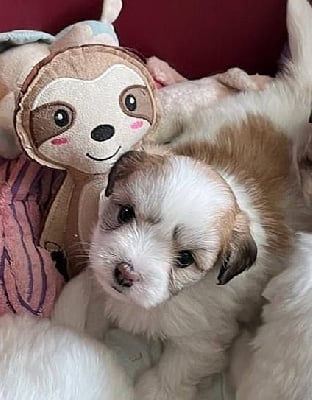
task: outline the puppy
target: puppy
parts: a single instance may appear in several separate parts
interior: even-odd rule
[[[297,67],[289,67],[290,73],[283,75],[262,92],[238,95],[234,100],[226,100],[215,110],[199,109],[196,115],[184,122],[186,128],[169,153],[160,149],[125,153],[111,170],[106,191],[107,200],[93,237],[90,255],[90,265],[95,277],[108,295],[104,312],[122,328],[129,331],[163,339],[166,345],[159,363],[140,378],[136,386],[136,397],[141,400],[178,400],[194,399],[195,386],[201,378],[221,371],[226,364],[226,351],[239,331],[240,324],[252,324],[262,305],[261,293],[269,280],[287,265],[292,249],[293,232],[297,229],[305,229],[311,220],[311,211],[305,205],[293,160],[293,137],[311,132],[310,118],[312,99],[312,86],[304,58]],[[295,6],[300,7],[298,0],[293,0]]]
[[[289,266],[283,273],[272,279],[263,293],[269,304],[264,306],[263,319],[263,324],[249,346],[250,350],[248,354],[244,346],[243,353],[247,353],[249,357],[243,367],[245,371],[238,380],[237,400],[261,400],[265,399],[276,400],[311,400],[312,362],[311,342],[312,332],[312,313],[311,309],[312,295],[312,235],[304,234],[299,236],[297,247]]]
[[[106,192],[108,199],[93,237],[89,261],[96,278],[109,295],[104,310],[120,327],[133,333],[142,333],[167,340],[167,345],[159,365],[144,375],[137,385],[137,399],[193,399],[195,384],[204,376],[218,372],[225,366],[225,352],[239,331],[239,323],[249,323],[259,311],[262,290],[270,278],[282,269],[287,262],[291,248],[292,226],[286,215],[295,216],[298,199],[295,179],[291,170],[290,141],[267,120],[257,116],[251,116],[233,131],[229,126],[220,131],[214,144],[202,141],[200,145],[195,141],[175,147],[171,155],[140,152],[130,152],[122,156],[111,171]]]
[[[102,344],[70,329],[55,324],[47,319],[36,319],[28,317],[6,315],[0,318],[0,400],[133,400],[133,389],[132,384],[109,350]]]

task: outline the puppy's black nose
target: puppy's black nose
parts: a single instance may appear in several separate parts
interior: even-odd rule
[[[99,142],[105,141],[109,139],[114,135],[115,131],[114,127],[111,125],[99,125],[91,131],[91,138],[96,141]]]
[[[134,282],[136,282],[140,280],[139,276],[134,270],[132,266],[127,263],[119,263],[115,268],[114,273],[114,277],[117,284],[123,287],[127,287],[129,288],[133,286]]]

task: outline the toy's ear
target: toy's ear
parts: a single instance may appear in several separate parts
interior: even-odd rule
[[[116,20],[119,15],[122,8],[122,0],[104,0],[102,13],[100,21],[108,23],[112,24],[115,20]]]
[[[237,275],[250,268],[256,260],[257,254],[257,246],[250,232],[248,219],[244,213],[241,212],[237,215],[234,228],[227,246],[222,256],[220,271],[218,277],[218,282],[220,285],[224,285]]]

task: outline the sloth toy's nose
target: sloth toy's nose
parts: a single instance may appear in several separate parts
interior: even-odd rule
[[[106,125],[99,125],[91,131],[91,138],[96,141],[98,142],[102,142],[107,140],[111,138],[114,135],[115,131],[114,127],[111,125]]]

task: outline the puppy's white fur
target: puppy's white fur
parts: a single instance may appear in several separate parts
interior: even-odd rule
[[[90,338],[63,327],[57,325],[46,319],[39,320],[28,317],[16,317],[8,315],[0,318],[0,399],[7,400],[133,400],[133,394],[132,385],[110,351],[102,344]]]
[[[248,355],[242,368],[243,373],[234,380],[238,387],[237,400],[261,400],[265,399],[276,400],[306,400],[311,399],[312,366],[312,353],[311,349],[312,327],[312,235],[306,234],[300,236],[298,240],[298,246],[291,260],[290,266],[280,275],[271,280],[264,292],[264,296],[270,302],[264,307],[263,318],[263,323],[251,344],[242,343],[238,344],[240,354],[244,353]]]

